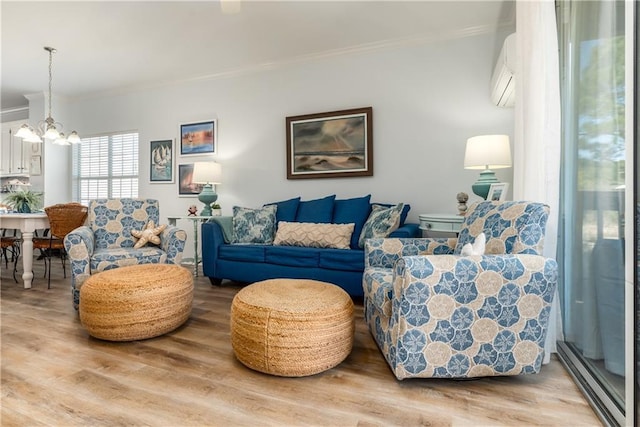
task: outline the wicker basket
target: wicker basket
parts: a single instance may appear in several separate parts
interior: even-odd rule
[[[291,279],[274,279],[255,283],[239,291],[233,299],[231,314],[231,342],[236,356],[240,362],[251,369],[274,375],[293,377],[312,375],[325,371],[341,363],[351,353],[354,333],[354,305],[348,294],[338,286],[313,280]]]
[[[104,271],[90,277],[81,287],[80,296],[79,313],[81,322],[91,336],[112,341],[129,341],[150,338],[170,332],[184,323],[190,316],[193,297],[193,279],[191,273],[185,268],[171,264],[143,264]]]

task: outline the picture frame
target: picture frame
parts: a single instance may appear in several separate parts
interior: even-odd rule
[[[373,176],[373,144],[372,107],[360,108],[305,115],[286,117],[287,179],[300,179]]]
[[[490,186],[486,201],[505,201],[509,185],[508,183],[494,183],[490,185]]]
[[[180,154],[183,156],[193,155],[216,154],[217,150],[217,120],[210,120],[212,121],[194,122],[180,125]]]
[[[164,140],[150,141],[150,183],[174,183],[174,178],[173,168],[174,160],[174,142],[173,138],[168,140]]]
[[[201,192],[203,184],[196,184],[192,183],[192,179],[194,166],[193,162],[188,164],[178,164],[178,197],[195,197]]]
[[[30,157],[29,174],[32,176],[40,176],[42,173],[42,156],[40,155],[34,155]]]

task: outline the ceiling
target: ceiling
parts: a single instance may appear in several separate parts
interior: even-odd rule
[[[53,96],[80,98],[170,84],[183,81],[232,75],[315,58],[432,41],[494,31],[501,26],[514,26],[514,8],[512,1],[359,1],[242,1],[240,13],[224,15],[219,1],[150,1],[128,2],[119,1],[39,2],[2,0],[0,4],[1,22],[1,110],[6,111],[29,104],[24,95],[48,90],[48,54],[42,47],[51,46],[58,50],[53,59]]]

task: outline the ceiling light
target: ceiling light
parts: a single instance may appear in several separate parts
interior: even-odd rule
[[[41,142],[45,139],[51,140],[54,144],[61,145],[66,145],[75,144],[80,142],[80,138],[76,131],[72,131],[68,138],[65,138],[64,133],[61,132],[63,125],[53,119],[51,114],[52,96],[52,56],[57,50],[52,47],[44,47],[44,50],[49,51],[49,75],[48,98],[48,116],[46,120],[40,122],[35,130],[27,124],[22,125],[15,135],[29,142]]]

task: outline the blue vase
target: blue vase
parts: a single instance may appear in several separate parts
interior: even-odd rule
[[[29,205],[27,204],[23,204],[18,206],[17,211],[20,213],[31,213],[31,210]]]

